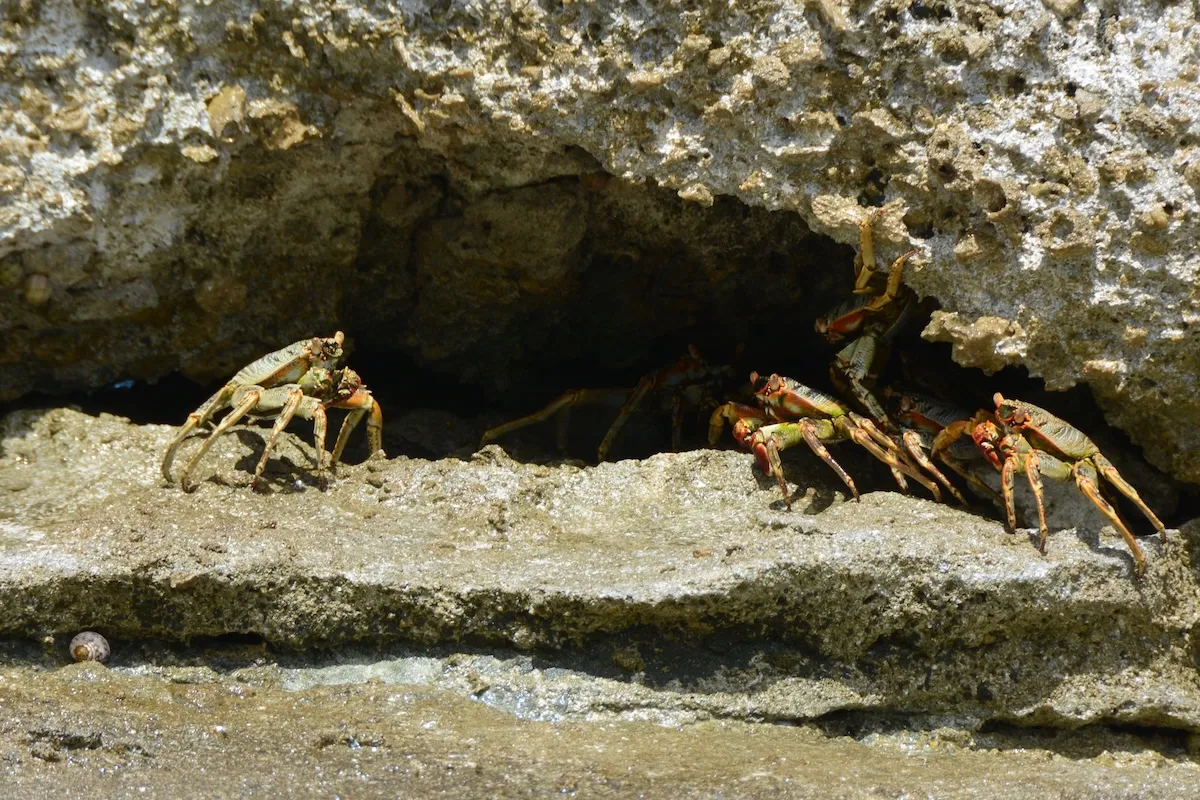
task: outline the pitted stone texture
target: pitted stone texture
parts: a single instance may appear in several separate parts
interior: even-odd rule
[[[1054,388],[1089,382],[1112,422],[1130,433],[1155,463],[1186,480],[1200,480],[1199,299],[1195,242],[1200,239],[1200,98],[1195,10],[1190,4],[1125,0],[1114,4],[927,2],[721,4],[691,8],[603,3],[364,5],[356,2],[222,5],[40,2],[9,3],[2,46],[4,110],[0,114],[0,274],[5,392],[87,385],[118,375],[154,376],[177,367],[211,378],[255,354],[354,317],[408,319],[407,309],[428,306],[394,341],[430,364],[494,381],[535,350],[576,277],[578,219],[568,211],[547,209],[518,193],[530,234],[555,227],[527,261],[495,250],[522,234],[472,225],[464,209],[486,196],[569,182],[594,189],[608,172],[621,183],[654,182],[722,221],[739,217],[720,198],[797,213],[816,231],[850,244],[863,204],[894,202],[900,211],[882,234],[895,247],[920,246],[907,280],[951,315],[929,331],[956,342],[959,359],[988,369],[1022,363]],[[497,356],[495,331],[527,328],[526,308],[546,326]],[[694,254],[705,273],[719,265],[719,236]],[[798,260],[795,269],[816,271],[821,259]],[[735,288],[718,282],[689,298]],[[756,273],[761,297],[774,294]],[[369,224],[398,219],[393,231]],[[684,313],[658,330],[686,324]]]
[[[147,638],[168,642],[255,633],[280,651],[365,646],[458,644],[561,654],[563,659],[606,659],[654,688],[622,694],[629,707],[751,719],[817,719],[840,711],[948,715],[968,726],[991,720],[1060,727],[1106,722],[1200,730],[1200,690],[1193,637],[1197,622],[1196,525],[1143,541],[1149,565],[1145,579],[1134,581],[1129,553],[1110,529],[1056,529],[1047,555],[982,515],[888,492],[869,493],[857,504],[830,491],[832,473],[808,453],[789,460],[788,475],[805,487],[790,513],[782,510],[774,482],[755,476],[750,455],[729,451],[701,451],[581,468],[521,465],[492,445],[469,460],[376,459],[346,469],[324,494],[312,486],[310,450],[286,434],[263,495],[248,486],[263,435],[252,428],[221,438],[195,476],[202,484],[193,495],[163,484],[156,467],[172,430],[61,410],[12,414],[5,420],[0,482],[7,501],[0,525],[0,597],[0,635],[30,638],[94,628],[116,643]],[[579,703],[608,702],[584,692]]]

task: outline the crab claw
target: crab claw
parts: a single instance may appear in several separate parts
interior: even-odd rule
[[[758,467],[766,476],[772,473],[766,446],[761,439],[755,440],[754,433],[758,426],[750,424],[745,420],[739,420],[733,426],[732,433],[735,439],[743,449],[749,450],[754,454]]]
[[[756,464],[760,471],[767,476],[771,476],[773,473],[770,462],[768,451],[764,442],[756,442],[751,445]]]
[[[990,462],[998,469],[1002,468],[1002,462],[997,447],[998,443],[1001,443],[1003,438],[999,429],[991,421],[984,421],[974,426],[972,433],[972,438],[980,450]]]

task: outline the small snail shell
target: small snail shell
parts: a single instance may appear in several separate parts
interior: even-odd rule
[[[91,631],[86,631],[78,634],[72,639],[69,646],[72,657],[77,661],[94,661],[102,663],[108,660],[111,652],[108,642],[102,635]]]

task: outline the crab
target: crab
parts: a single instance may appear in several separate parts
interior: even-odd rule
[[[717,405],[712,396],[711,386],[727,378],[731,373],[731,367],[710,365],[704,360],[695,346],[689,346],[688,353],[673,364],[643,377],[634,389],[609,388],[569,390],[538,411],[487,430],[481,438],[481,447],[513,431],[547,420],[556,414],[560,414],[559,449],[565,449],[566,420],[570,409],[575,405],[623,402],[620,411],[598,447],[597,461],[604,462],[626,422],[648,395],[662,393],[668,401],[672,417],[672,449],[678,451],[681,445],[683,416],[686,409]]]
[[[1056,416],[1034,404],[1003,397],[1000,392],[993,396],[995,412],[980,411],[971,420],[961,420],[947,427],[935,440],[934,452],[944,449],[969,429],[976,444],[992,464],[1001,471],[1001,483],[1009,530],[1016,529],[1016,515],[1013,494],[1015,473],[1025,474],[1035,497],[1039,519],[1039,550],[1045,554],[1048,532],[1044,508],[1042,476],[1061,481],[1074,480],[1080,491],[1106,516],[1123,538],[1135,561],[1135,575],[1139,577],[1145,573],[1145,556],[1137,541],[1115,509],[1101,494],[1100,476],[1136,505],[1166,541],[1166,528],[1140,496],[1085,434]]]
[[[338,369],[337,364],[343,355],[344,334],[339,330],[333,337],[302,340],[264,356],[243,368],[223,387],[192,413],[168,446],[161,465],[162,475],[172,483],[171,467],[179,447],[192,431],[208,422],[213,415],[228,407],[232,408],[188,462],[180,477],[181,489],[192,492],[197,486],[189,481],[189,475],[218,437],[248,414],[255,417],[278,417],[256,469],[253,481],[254,488],[261,488],[261,476],[278,435],[294,416],[312,420],[318,453],[318,479],[322,489],[326,486],[324,441],[326,430],[326,408],[350,408],[335,445],[332,463],[338,462],[350,433],[363,417],[369,415],[368,428],[369,447],[372,454],[382,447],[382,411],[357,374],[348,368]]]
[[[791,501],[780,458],[781,451],[803,441],[838,475],[857,501],[861,496],[852,478],[830,454],[824,444],[848,440],[855,442],[888,466],[902,491],[907,491],[906,476],[920,483],[940,501],[942,495],[937,485],[925,477],[893,440],[877,428],[870,420],[850,410],[833,397],[789,378],[774,374],[764,378],[752,372],[750,377],[760,409],[731,401],[719,407],[710,417],[709,442],[715,445],[726,422],[732,422],[735,439],[744,447],[752,451],[761,470],[774,476],[782,492],[786,507],[790,509]]]
[[[901,441],[909,455],[938,480],[957,499],[965,505],[966,500],[931,462],[936,436],[948,426],[964,418],[966,412],[958,407],[930,396],[912,391],[903,391],[888,387],[884,393],[889,402],[892,414],[899,424]],[[991,486],[984,482],[972,467],[982,466],[982,455],[970,442],[959,441],[937,453],[938,459],[967,482],[976,493],[1000,505],[1002,499]]]
[[[914,293],[902,283],[904,264],[918,251],[910,250],[893,261],[882,283],[879,278],[884,276],[876,261],[873,236],[873,224],[888,211],[882,207],[864,218],[859,227],[860,246],[854,262],[855,274],[854,297],[836,307],[815,322],[814,329],[832,344],[851,339],[836,355],[830,369],[830,376],[835,386],[877,424],[893,430],[894,424],[874,392],[875,385],[889,354],[891,341],[907,321],[916,306]]]

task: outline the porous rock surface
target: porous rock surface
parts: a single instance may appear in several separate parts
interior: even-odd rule
[[[826,467],[808,458],[789,465],[789,474],[809,489],[785,512],[772,483],[757,478],[746,453],[699,451],[587,467],[521,465],[491,446],[469,460],[374,459],[343,471],[326,493],[313,487],[308,448],[287,434],[263,495],[249,490],[248,477],[263,437],[251,428],[220,439],[196,474],[202,485],[191,495],[164,484],[157,465],[171,429],[59,410],[14,413],[5,418],[0,486],[6,500],[0,530],[0,638],[68,637],[80,629],[98,629],[115,642],[115,658],[138,641],[177,643],[232,634],[261,637],[275,652],[332,652],[360,646],[462,647],[537,653],[549,686],[509,681],[527,711],[552,694],[557,715],[623,712],[691,719],[822,720],[841,714],[914,715],[972,731],[987,722],[1071,729],[1095,723],[1200,732],[1200,675],[1196,668],[1197,583],[1195,525],[1144,541],[1149,572],[1138,582],[1121,540],[1083,527],[1056,532],[1046,556],[984,515],[889,492],[869,493],[856,504],[830,492]],[[581,679],[550,681],[551,667],[577,670]]]
[[[780,307],[807,321],[813,296],[832,281],[828,255],[808,230],[850,244],[865,204],[894,203],[881,235],[890,255],[911,244],[921,249],[906,280],[943,305],[927,334],[955,342],[957,360],[988,369],[1022,363],[1054,388],[1086,380],[1113,422],[1131,434],[1155,463],[1183,480],[1200,480],[1196,240],[1200,239],[1200,99],[1195,8],[1191,3],[944,0],[673,5],[605,3],[238,3],[20,0],[6,4],[0,46],[0,380],[7,398],[38,386],[55,390],[171,371],[212,379],[285,341],[338,325],[360,328],[424,364],[498,386],[537,366],[548,337],[577,356],[613,357],[710,317],[746,330]],[[719,299],[748,297],[767,303],[754,314]]]

